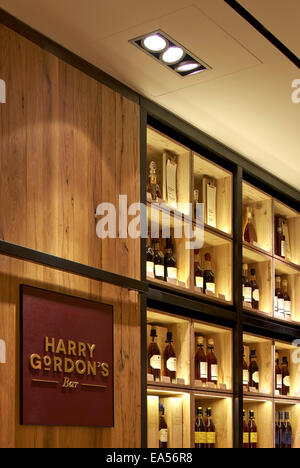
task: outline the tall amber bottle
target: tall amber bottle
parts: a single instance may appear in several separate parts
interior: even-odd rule
[[[255,420],[255,415],[253,410],[250,410],[249,415],[249,421],[248,425],[249,429],[249,448],[257,448],[258,439],[257,428]]]
[[[249,449],[249,441],[250,443],[249,434],[249,429],[248,425],[246,421],[246,412],[247,411],[243,410],[243,448],[245,449]]]
[[[259,368],[256,359],[256,352],[255,350],[251,350],[250,355],[249,375],[249,387],[254,388],[259,391]]]
[[[159,406],[160,419],[159,417],[159,448],[168,448],[168,427],[165,420],[164,415],[164,407],[161,403]]]
[[[172,332],[167,332],[166,347],[165,346],[164,357],[164,376],[170,377],[171,383],[176,383],[176,377],[177,365],[176,354],[173,345]]]
[[[150,333],[151,341],[148,348],[148,374],[154,375],[153,376],[155,382],[160,382],[161,378],[161,355],[160,350],[155,340],[156,340],[157,336],[156,329],[152,328]]]
[[[206,434],[206,430],[203,418],[203,408],[198,406],[196,414],[195,429],[195,448],[206,448],[207,437]]]
[[[289,395],[290,391],[290,375],[288,367],[288,362],[287,357],[283,357],[282,360],[282,395],[287,396]]]
[[[249,368],[245,359],[245,355],[244,346],[243,348],[243,383],[244,391],[249,391]]]
[[[205,427],[206,425],[206,438],[207,442],[206,444],[206,448],[210,449],[214,449],[216,446],[216,437],[215,426],[212,419],[212,409],[207,407],[206,414],[207,417]]]
[[[208,343],[207,361],[208,365],[208,377],[207,382],[214,383],[216,386],[218,382],[218,361],[215,355],[214,350],[214,340],[209,338]]]
[[[207,359],[206,355],[204,351],[204,338],[201,336],[197,336],[197,351],[195,357],[195,379],[198,380],[202,381],[204,383],[208,382],[207,381],[208,375],[208,366]]]
[[[276,389],[280,396],[281,394],[282,396],[282,387],[283,385],[282,372],[281,368],[279,364],[279,355],[276,351],[275,356],[275,391]]]

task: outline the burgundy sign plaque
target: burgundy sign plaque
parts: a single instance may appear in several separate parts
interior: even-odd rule
[[[114,399],[113,390],[113,307],[108,305],[38,289],[22,285],[21,290],[21,360],[22,366],[21,423],[25,425],[62,425],[85,426],[112,427],[114,423],[113,404]]]

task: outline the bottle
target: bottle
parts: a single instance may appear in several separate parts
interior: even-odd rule
[[[292,428],[289,418],[290,420],[290,417],[289,412],[285,412],[285,423],[284,421],[285,429],[285,448],[290,449],[292,448]]]
[[[149,165],[149,174],[147,187],[147,191],[151,196],[151,200],[155,202],[160,198],[161,198],[161,194],[159,186],[157,183],[157,176],[156,172],[157,170],[157,166],[155,161],[151,161]]]
[[[257,236],[255,227],[254,222],[254,215],[253,210],[249,207],[247,207],[247,222],[244,233],[244,241],[250,243],[250,244],[257,243]]]
[[[201,290],[202,293],[203,291],[204,279],[204,275],[203,270],[200,263],[196,257],[196,253],[195,255],[194,269],[194,273],[195,287],[202,289]]]
[[[290,320],[291,318],[291,301],[290,297],[288,293],[288,282],[285,278],[282,282],[282,291],[284,303],[284,317],[286,320]]]
[[[206,448],[207,437],[206,430],[203,418],[203,411],[202,407],[198,407],[196,412],[195,433],[195,448]]]
[[[175,257],[173,253],[173,246],[172,239],[167,237],[166,242],[166,247],[164,260],[165,272],[165,282],[169,279],[175,281],[177,281],[177,262]]]
[[[248,425],[246,421],[246,412],[247,411],[243,410],[243,447],[244,449],[248,449],[249,447],[249,429]]]
[[[211,257],[210,253],[206,253],[205,256],[204,280],[204,293],[206,294],[210,294],[215,295],[215,276],[212,270]]]
[[[285,258],[286,246],[286,241],[285,237],[283,233],[283,222],[282,218],[278,218],[277,230],[276,237],[276,243],[275,241],[276,247],[276,254],[281,257],[284,258]]]
[[[248,265],[244,263],[243,268],[242,286],[243,288],[243,302],[251,306],[252,306],[252,289],[248,276]]]
[[[160,242],[158,238],[154,238],[156,239],[153,239],[154,253],[154,272],[155,278],[160,280],[164,280],[164,256],[160,249]]]
[[[160,419],[159,417],[159,448],[168,448],[168,427],[165,420],[164,415],[164,407],[161,403],[159,406]]]
[[[249,421],[248,425],[249,431],[249,448],[254,449],[252,448],[257,448],[258,439],[257,428],[255,421],[255,414],[253,410],[250,410],[249,415]]]
[[[197,218],[197,205],[199,202],[199,190],[197,189],[195,189],[193,193],[194,209],[194,217]]]
[[[282,395],[286,396],[289,395],[290,391],[290,374],[288,368],[288,362],[287,357],[283,357],[282,360],[282,382],[283,380],[282,389]]]
[[[172,336],[172,332],[167,332],[167,336],[166,341],[167,344],[164,353],[164,376],[170,377],[171,383],[176,383],[176,377],[177,363],[175,351],[172,342],[173,344]]]
[[[146,270],[147,276],[151,277],[152,279],[154,276],[154,252],[151,246],[149,237],[148,236],[146,247]]]
[[[204,351],[204,338],[201,336],[197,336],[197,351],[195,357],[195,379],[198,380],[202,381],[202,383],[206,383],[208,376],[208,367],[207,358]]]
[[[280,448],[280,430],[279,413],[277,417],[276,415],[275,430],[275,448],[278,449]]]
[[[284,318],[284,300],[283,295],[281,289],[281,277],[277,276],[275,280],[275,285],[276,283],[275,290],[274,313],[276,317],[280,318]]]
[[[206,414],[207,417],[205,427],[206,425],[206,435],[207,439],[206,448],[210,449],[214,449],[216,445],[216,437],[215,426],[212,419],[212,409],[207,407]]]
[[[279,364],[279,355],[276,351],[275,358],[275,388],[279,394],[280,396],[282,393],[282,385],[283,387],[282,380],[282,371]]]
[[[256,310],[259,310],[259,301],[260,297],[258,283],[257,285],[256,278],[256,271],[255,269],[251,269],[251,275],[250,282],[252,290],[252,308]]]
[[[247,363],[245,359],[245,355],[244,348],[243,346],[243,383],[244,391],[249,391],[249,369]]]
[[[153,376],[155,382],[160,382],[161,378],[161,355],[160,350],[156,342],[157,334],[156,329],[152,328],[150,333],[151,341],[148,348],[148,374],[154,375]]]
[[[208,348],[207,356],[208,370],[208,375],[207,382],[213,383],[213,384],[217,385],[218,381],[218,362],[214,352],[214,341],[213,339],[209,339],[207,348]]]
[[[279,448],[285,448],[286,444],[286,428],[283,419],[283,412],[279,412]]]
[[[258,391],[259,389],[259,368],[257,364],[256,357],[256,352],[255,350],[251,350],[250,355],[249,375],[249,387],[254,388]]]

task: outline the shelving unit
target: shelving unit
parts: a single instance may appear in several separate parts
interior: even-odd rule
[[[273,343],[270,339],[245,333],[244,333],[243,337],[245,356],[245,360],[249,368],[250,360],[250,353],[252,349],[256,351],[256,359],[259,369],[259,387],[258,392],[254,391],[250,392],[244,392],[245,395],[249,395],[254,393],[255,395],[268,396],[273,396],[273,380],[274,376],[273,367]]]
[[[258,441],[257,448],[261,448],[265,449],[274,447],[274,405],[271,399],[255,397],[251,396],[244,397],[244,403],[243,405],[246,412],[247,420],[248,420],[249,411],[253,409],[255,416],[255,420],[257,427],[258,437]]]

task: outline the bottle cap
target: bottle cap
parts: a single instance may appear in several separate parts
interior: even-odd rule
[[[276,276],[275,281],[279,283],[280,281],[281,283],[281,277],[280,276]]]
[[[279,420],[282,420],[283,418],[283,412],[279,412]]]
[[[286,364],[288,363],[287,357],[283,357],[282,360],[283,363]]]
[[[211,260],[211,255],[208,253],[206,253],[205,256],[205,260],[206,262],[210,262]]]
[[[207,408],[206,413],[207,417],[211,417],[212,413],[212,409],[211,408]]]
[[[203,415],[203,408],[202,407],[198,407],[197,410],[197,415]]]
[[[285,412],[285,419],[289,419],[289,412]]]
[[[208,341],[208,346],[214,346],[214,339],[210,338]]]
[[[159,410],[160,412],[164,412],[164,408],[163,404],[159,404]]]
[[[150,336],[155,338],[156,336],[157,338],[157,333],[155,328],[152,328],[150,334]]]
[[[288,282],[285,278],[283,281],[282,279],[282,284],[283,286],[287,286],[288,284]]]
[[[256,273],[256,270],[255,269],[251,269],[251,274],[253,277]]]
[[[256,351],[255,350],[251,350],[250,355],[254,357],[256,356]]]
[[[172,341],[172,332],[167,332],[167,341]]]
[[[204,341],[204,337],[202,336],[197,336],[197,344],[199,345],[203,345]]]
[[[249,418],[254,418],[255,414],[253,410],[250,410],[249,413]]]
[[[243,266],[243,270],[248,270],[248,264],[244,264]]]

